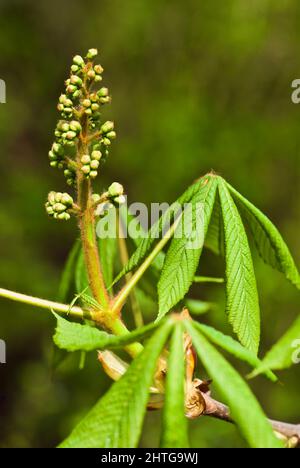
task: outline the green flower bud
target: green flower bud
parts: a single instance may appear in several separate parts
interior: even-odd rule
[[[101,140],[104,146],[108,146],[111,145],[111,142],[109,138],[104,137],[102,140]]]
[[[60,192],[54,192],[55,194],[55,201],[56,203],[60,203],[61,201],[62,193]]]
[[[61,112],[64,110],[64,105],[60,103],[57,105],[57,109],[60,113]]]
[[[85,165],[89,164],[91,161],[91,159],[89,155],[83,155],[81,159],[81,163]]]
[[[73,175],[73,172],[68,169],[65,169],[64,172],[64,176],[68,178],[69,177]]]
[[[92,115],[92,110],[89,108],[88,107],[85,111],[85,114],[88,115]]]
[[[62,145],[58,143],[54,143],[52,146],[52,151],[56,154],[60,156],[62,156],[64,154],[64,150]]]
[[[73,178],[68,178],[66,181],[67,185],[72,186],[73,186],[74,182],[75,182]]]
[[[73,73],[77,73],[80,69],[80,67],[78,65],[74,64],[71,66],[71,70]]]
[[[99,109],[99,105],[97,103],[93,103],[91,106],[92,111],[98,111]]]
[[[86,175],[88,175],[90,172],[90,166],[88,165],[83,165],[81,168],[82,172]]]
[[[101,127],[101,129],[102,133],[106,134],[107,133],[113,130],[114,130],[114,122],[110,121],[106,121]]]
[[[78,66],[81,67],[83,67],[85,64],[84,59],[79,55],[77,55],[73,57],[73,63]]]
[[[66,135],[66,137],[68,140],[72,140],[76,138],[77,135],[76,132],[72,131],[68,131]]]
[[[51,167],[56,168],[58,164],[57,161],[51,161],[50,164]]]
[[[70,123],[70,129],[75,132],[79,134],[82,129],[81,125],[78,121],[72,120]]]
[[[48,201],[50,204],[54,204],[56,201],[56,192],[52,191],[50,193],[49,191],[48,197]]]
[[[77,89],[78,88],[74,85],[71,84],[67,86],[66,90],[68,94],[70,94],[74,93]]]
[[[57,203],[53,205],[53,210],[58,213],[61,213],[65,211],[66,210],[66,206],[64,204],[60,203]]]
[[[61,122],[60,128],[62,132],[68,132],[69,130],[69,124],[67,122],[63,122],[62,124]]]
[[[90,99],[84,99],[82,103],[83,106],[87,108],[91,106],[91,102]]]
[[[81,87],[83,83],[81,78],[76,75],[72,75],[70,78],[70,80],[71,84]]]
[[[49,151],[48,154],[50,160],[52,161],[56,161],[57,159],[57,155],[54,154],[53,151]]]
[[[91,102],[98,102],[99,99],[97,93],[92,93],[91,92],[90,97]]]
[[[54,212],[53,208],[49,205],[46,203],[46,210],[48,214],[48,215],[53,216]]]
[[[94,170],[89,173],[91,174],[89,174],[92,179],[96,178],[98,174],[98,172]]]
[[[116,133],[115,131],[111,131],[109,132],[108,132],[106,136],[111,140],[116,138]]]
[[[102,89],[101,87],[97,93],[99,97],[107,97],[109,93],[109,91],[107,87],[102,87]]]
[[[119,183],[117,182],[113,182],[108,189],[108,192],[111,197],[117,197],[124,194],[124,190],[123,186]]]
[[[101,161],[100,160],[102,156],[102,155],[101,151],[97,150],[93,150],[91,154],[92,159],[97,161]]]
[[[101,82],[102,80],[102,76],[97,74],[94,79],[95,82],[98,83],[96,82]]]
[[[95,65],[94,68],[94,72],[95,70],[96,74],[100,75],[102,74],[104,70],[102,66],[100,65]]]
[[[92,80],[95,78],[96,74],[94,70],[89,70],[87,74],[88,78]]]
[[[92,48],[90,49],[89,49],[87,54],[86,57],[86,58],[91,60],[91,59],[95,58],[98,54],[98,50],[96,48]]]
[[[111,100],[110,96],[105,96],[107,97],[102,97],[99,99],[101,104],[106,104],[110,102]]]
[[[94,195],[93,193],[91,197],[94,204],[97,204],[101,199],[100,195],[95,193]]]
[[[62,196],[61,200],[62,204],[64,204],[66,206],[72,206],[73,204],[73,198],[67,193],[63,193]]]
[[[91,169],[98,169],[99,165],[99,161],[95,160],[92,160],[90,164]]]

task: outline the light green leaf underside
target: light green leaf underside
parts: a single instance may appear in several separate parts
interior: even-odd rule
[[[183,328],[180,322],[174,329],[171,340],[170,348],[170,352],[168,360],[168,369],[166,382],[164,408],[163,411],[162,426],[161,447],[166,448],[189,448],[188,433],[188,426],[184,411],[185,405],[185,393],[184,384],[185,370],[183,346]]]
[[[220,347],[237,358],[249,364],[252,368],[257,368],[261,365],[262,361],[253,353],[231,337],[227,335],[225,335],[219,331],[209,326],[195,322],[194,324],[195,328],[199,330],[203,334],[214,344]],[[279,379],[270,371],[266,371],[266,375],[271,381],[275,382]]]
[[[232,187],[227,183],[228,188],[236,201],[241,214],[247,222],[255,242],[255,244],[260,255],[265,262],[285,275],[287,279],[299,289],[300,289],[300,276],[290,252],[280,233],[271,221],[257,208]]]
[[[193,315],[200,315],[204,314],[208,312],[212,309],[215,308],[216,304],[209,302],[193,299],[185,299],[185,305],[190,313]]]
[[[148,232],[146,237],[141,240],[136,250],[131,257],[128,263],[120,273],[114,282],[116,282],[125,274],[140,265],[140,264],[147,254],[153,245],[165,230],[166,226],[170,225],[180,211],[181,208],[184,203],[188,203],[198,191],[201,188],[204,178],[202,178],[187,189],[176,202],[173,203],[165,213],[161,216],[157,222],[152,225]]]
[[[56,314],[54,314],[57,319],[57,325],[55,334],[53,340],[58,347],[70,351],[79,351],[77,350],[87,351],[107,349],[122,348],[127,345],[136,341],[141,340],[146,337],[158,327],[152,323],[125,335],[121,336],[117,336],[111,335],[94,327],[87,325],[83,325],[69,321]]]
[[[264,372],[269,369],[278,370],[282,370],[290,367],[294,364],[299,364],[300,356],[300,317],[298,317],[291,327],[288,330],[280,339],[271,349],[266,355],[262,361],[261,366],[256,369],[252,374],[253,377]]]
[[[229,406],[232,417],[246,440],[252,448],[282,448],[281,444],[274,434],[272,428],[264,414],[257,400],[246,383],[229,363],[225,359],[191,323],[186,322],[186,328],[192,339],[197,352],[206,370],[213,381],[223,401]]]
[[[223,218],[225,239],[226,279],[226,294],[227,298],[226,307],[227,313],[231,324],[241,343],[247,348],[257,354],[260,337],[260,316],[258,296],[255,276],[251,254],[246,233],[238,211],[223,179],[219,177],[219,191]]]
[[[216,254],[224,256],[224,230],[222,216],[221,207],[219,198],[219,194],[217,192],[216,196],[213,210],[210,222],[207,233],[205,239],[205,247],[206,247]]]
[[[178,227],[179,231],[184,235],[178,238],[174,237],[167,253],[158,286],[159,306],[159,311],[158,320],[162,317],[175,305],[183,298],[188,291],[193,281],[197,269],[203,246],[203,241],[207,231],[212,211],[217,187],[217,180],[214,176],[203,179],[203,183],[188,205],[188,209],[184,212]]]
[[[81,422],[75,428],[67,439],[62,443],[60,447],[65,448],[133,448],[137,446],[140,436],[151,384],[156,365],[157,360],[167,339],[171,325],[168,323],[159,328],[148,342],[144,350],[133,362],[127,371],[121,379],[113,384],[109,391],[100,400]]]

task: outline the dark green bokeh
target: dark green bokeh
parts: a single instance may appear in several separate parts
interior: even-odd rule
[[[101,183],[117,180],[125,185],[130,201],[172,201],[196,178],[213,168],[267,213],[278,226],[289,244],[298,264],[300,259],[299,238],[299,143],[300,107],[291,103],[291,81],[300,77],[299,28],[300,5],[297,0],[224,0],[205,2],[194,0],[164,2],[160,0],[102,0],[34,2],[29,0],[0,0],[0,77],[7,83],[7,103],[0,106],[1,195],[0,206],[1,243],[0,286],[55,299],[61,270],[69,248],[77,234],[75,223],[56,223],[45,215],[43,205],[48,190],[64,190],[63,177],[49,167],[47,156],[57,115],[55,107],[73,55],[96,46],[101,52],[101,62],[105,69],[105,82],[111,89],[113,101],[106,114],[115,120],[118,134]],[[72,356],[56,373],[52,372],[53,351],[51,341],[54,321],[47,312],[1,300],[0,337],[7,342],[7,365],[0,368],[0,446],[53,446],[63,438],[78,419],[97,400],[108,384],[92,353],[84,370],[78,370],[79,356]],[[261,302],[263,329],[262,351],[266,350],[289,325],[299,311],[297,291],[279,275],[254,257]],[[283,385],[273,385],[260,378],[251,384],[270,417],[296,422],[300,420],[299,386],[300,366],[280,375]],[[192,423],[192,441],[195,446],[244,446],[234,428],[226,423],[203,420]],[[206,320],[225,329],[222,288],[200,286],[194,292],[209,300],[219,299],[221,306]],[[156,443],[158,414],[150,414],[141,444],[148,447]],[[200,269],[203,274],[221,274],[223,265],[212,254],[205,254]]]

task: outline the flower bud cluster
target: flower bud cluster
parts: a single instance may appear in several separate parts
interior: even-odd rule
[[[48,199],[45,205],[48,215],[56,219],[63,220],[70,220],[70,215],[69,210],[73,207],[73,199],[68,193],[64,193],[51,191],[48,195]]]

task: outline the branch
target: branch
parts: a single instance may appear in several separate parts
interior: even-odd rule
[[[6,289],[0,288],[0,297],[2,297],[15,301],[50,310],[53,310],[60,313],[83,319],[84,317],[88,318],[88,312],[77,306],[73,306],[60,303],[39,298],[19,293]]]
[[[235,423],[234,422],[230,415],[230,411],[228,407],[222,403],[217,401],[212,398],[206,393],[201,392],[206,404],[206,408],[203,415],[211,417],[231,423]],[[272,426],[273,430],[280,434],[286,438],[291,446],[294,447],[300,446],[300,424],[291,424],[272,420],[268,420]]]

